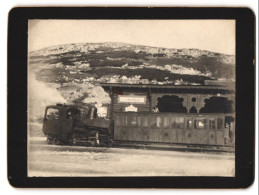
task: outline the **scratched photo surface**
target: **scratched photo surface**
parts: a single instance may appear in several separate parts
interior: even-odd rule
[[[235,95],[236,65],[235,20],[28,20],[28,157],[27,164],[29,177],[55,177],[150,176],[212,176],[235,177]]]

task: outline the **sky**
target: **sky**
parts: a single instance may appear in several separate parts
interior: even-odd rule
[[[72,43],[83,43],[88,42],[92,43],[105,42],[121,42],[133,44],[150,46],[181,49],[182,48],[194,48],[227,54],[235,55],[235,20],[29,20],[28,27],[28,52],[51,46]]]

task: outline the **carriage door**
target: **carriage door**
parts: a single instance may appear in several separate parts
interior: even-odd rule
[[[128,140],[128,131],[127,126],[129,122],[128,116],[124,113],[119,113],[115,115],[114,133],[114,140]]]
[[[209,134],[208,129],[207,118],[203,117],[194,117],[194,129],[196,132],[196,139],[197,143],[202,144],[209,144]]]
[[[217,118],[217,124],[216,139],[216,145],[224,145],[225,140],[224,135],[224,131],[225,133],[224,128],[224,117],[220,116]]]
[[[150,137],[149,126],[149,117],[150,116],[146,115],[143,114],[141,118],[142,119],[141,124],[142,122],[141,131],[142,131],[141,138],[142,141],[150,141]]]
[[[193,130],[193,121],[192,117],[187,117],[186,120],[185,135],[185,143],[193,144],[197,143],[196,140],[196,131]]]
[[[216,145],[216,118],[214,117],[209,117],[208,120],[208,125],[209,129],[208,127],[209,135],[209,139],[208,137],[209,141],[209,144],[212,145]]]
[[[226,138],[226,142],[228,142],[224,144],[234,144],[235,140],[235,128],[234,117],[230,116],[226,116],[225,119],[225,124],[224,137]]]
[[[162,128],[163,126],[161,137],[161,141],[164,142],[169,143],[171,140],[172,135],[172,131],[170,129],[170,116],[168,115],[163,115],[163,123]]]

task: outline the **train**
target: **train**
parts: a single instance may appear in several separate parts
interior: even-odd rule
[[[205,113],[207,114],[191,113],[141,112],[115,112],[112,117],[108,118],[102,117],[98,117],[97,112],[97,108],[93,106],[86,107],[74,105],[58,104],[46,106],[43,122],[43,131],[47,138],[48,144],[57,144],[80,145],[100,147],[111,147],[115,144],[147,144],[145,145],[160,144],[168,145],[177,144],[186,145],[213,146],[222,147],[220,146],[234,147],[235,141],[235,117],[233,114],[219,113]]]

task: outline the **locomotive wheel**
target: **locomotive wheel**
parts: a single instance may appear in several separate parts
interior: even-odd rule
[[[47,137],[47,143],[51,145],[54,145],[52,144],[57,145],[62,145],[62,143],[58,137],[54,135],[50,135],[50,133]]]
[[[53,138],[52,137],[48,135],[47,138],[47,143],[51,145],[53,144]]]
[[[75,134],[73,134],[72,137],[72,145],[76,145],[76,141]]]
[[[98,147],[99,144],[97,143],[96,139],[90,139],[89,142],[89,147]]]
[[[77,144],[76,137],[75,133],[71,134],[70,133],[68,140],[68,144],[74,146]]]
[[[109,148],[111,148],[113,145],[113,139],[112,141],[111,137],[108,137],[106,142],[106,146]]]
[[[53,138],[54,144],[58,145],[62,145],[62,143],[58,137],[56,136],[54,136],[54,140]]]
[[[109,140],[107,144],[107,147],[111,148],[113,145],[113,141],[111,140]]]
[[[59,145],[58,139],[55,135],[54,139],[54,143],[55,145]]]
[[[54,135],[48,134],[47,139],[47,143],[51,145],[55,144],[54,138],[56,137],[52,136]]]

